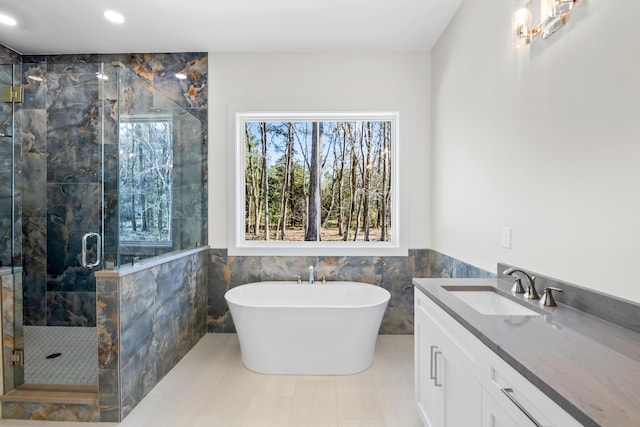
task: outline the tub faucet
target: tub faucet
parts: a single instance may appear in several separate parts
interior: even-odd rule
[[[311,266],[309,268],[309,284],[313,284],[315,283],[314,274],[314,268],[315,267]]]
[[[522,274],[528,282],[527,291],[524,298],[535,300],[539,299],[535,286],[535,276],[532,276],[528,273],[522,270],[512,267],[503,271],[503,274],[508,275],[512,275],[517,272]]]

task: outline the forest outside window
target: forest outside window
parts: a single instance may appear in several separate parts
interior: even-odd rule
[[[242,220],[237,225],[236,235],[242,246],[305,248],[332,247],[397,247],[395,158],[397,147],[397,120],[395,114],[349,114],[242,114],[237,120],[237,152],[242,158],[238,178],[236,206],[242,206]]]
[[[173,124],[170,118],[163,119],[156,116],[149,118],[138,116],[122,117],[119,130],[120,172],[119,182],[120,190],[120,239],[123,243],[139,245],[171,245],[171,227],[173,163]]]

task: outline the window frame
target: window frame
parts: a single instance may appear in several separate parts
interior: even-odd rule
[[[325,111],[290,109],[278,109],[229,107],[229,149],[228,154],[230,170],[228,192],[229,222],[228,233],[228,254],[233,255],[258,256],[262,255],[333,256],[380,255],[395,256],[406,256],[407,250],[405,230],[406,226],[401,215],[400,175],[400,143],[399,130],[400,116],[399,112],[386,110],[372,111]],[[245,167],[244,126],[245,122],[268,121],[349,121],[351,120],[361,121],[366,120],[378,121],[387,120],[391,122],[393,139],[390,158],[391,170],[391,205],[390,209],[392,229],[390,241],[342,241],[338,242],[318,241],[249,241],[245,239]]]

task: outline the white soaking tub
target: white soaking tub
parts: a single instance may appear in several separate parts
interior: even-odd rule
[[[327,375],[344,375],[356,373],[367,369],[373,362],[376,339],[391,294],[381,287],[363,283],[340,281],[313,284],[271,281],[240,285],[226,292],[225,297],[233,319],[240,343],[242,363],[249,369],[259,373],[274,374]]]

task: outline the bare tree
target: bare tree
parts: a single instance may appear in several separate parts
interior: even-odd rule
[[[388,122],[382,122],[382,150],[380,151],[380,155],[382,167],[381,200],[381,206],[379,215],[381,216],[381,241],[385,241],[388,239],[387,222],[387,199],[388,195],[387,186],[387,165],[390,152],[390,127]]]
[[[252,231],[256,238],[259,237],[259,224],[261,215],[259,197],[260,199],[257,175],[258,171],[255,162],[256,155],[253,151],[253,137],[249,131],[249,125],[245,123],[245,134],[248,163],[246,171],[245,182],[248,203],[247,212],[253,211],[253,230],[251,230],[250,222],[250,217],[247,221],[247,233]]]
[[[140,199],[142,215],[142,231],[148,231],[148,209],[146,201],[146,195],[144,191],[140,191]],[[137,155],[139,171],[139,175],[142,181],[142,188],[146,188],[146,176],[144,172],[142,144],[138,144],[138,155]],[[143,138],[149,138],[148,132],[148,127],[144,127],[147,131],[147,135],[141,136]],[[140,127],[141,131],[144,128]]]
[[[286,149],[284,161],[284,168],[282,176],[281,196],[280,205],[280,216],[276,234],[280,240],[285,240],[285,233],[289,200],[291,192],[291,181],[293,177],[294,129],[293,123],[289,122],[287,124],[287,130]]]
[[[269,227],[269,194],[267,162],[268,145],[267,126],[265,122],[261,122],[260,127],[262,147],[262,171],[261,180],[262,198],[261,202],[264,207],[264,240],[270,240]]]
[[[344,186],[343,182],[346,159],[346,155],[347,139],[346,132],[343,126],[341,126],[342,143],[340,145],[340,152],[336,154],[335,144],[334,147],[334,153],[339,165],[336,178],[337,179],[338,193],[338,235],[344,236],[345,231],[344,228],[344,207],[343,203],[344,195]]]
[[[333,212],[336,205],[337,191],[338,193],[337,186],[338,182],[337,178],[338,170],[338,160],[336,157],[335,153],[337,142],[339,136],[338,132],[337,123],[329,124],[329,129],[324,129],[323,137],[328,137],[329,146],[323,162],[323,171],[329,155],[333,153],[332,158],[331,177],[329,178],[330,186],[328,191],[329,203],[325,212],[324,205],[324,196],[323,199],[323,213],[322,228],[327,228],[329,221],[333,216]]]
[[[137,230],[136,207],[135,191],[131,191],[131,204],[132,220],[131,218],[132,224],[132,229],[135,233]],[[131,181],[133,186],[134,181],[135,171],[134,173],[135,163],[135,156],[136,140],[139,139],[134,137],[132,140],[132,150],[130,154],[133,156],[130,163],[130,167]]]
[[[356,178],[357,168],[356,143],[354,132],[355,128],[351,123],[347,122],[345,127],[349,140],[349,149],[351,158],[350,173],[350,202],[346,224],[346,230],[342,240],[347,241],[349,238],[350,231],[354,218],[356,203],[357,177]],[[357,235],[357,226],[354,232],[354,240]]]
[[[307,217],[307,228],[305,234],[305,241],[320,241],[319,218],[321,209],[320,202],[320,187],[319,183],[320,167],[321,140],[320,135],[322,131],[322,124],[315,121],[312,124],[312,136],[311,153],[309,173],[310,173],[309,186],[309,191]]]
[[[360,146],[362,158],[362,167],[363,185],[362,187],[363,223],[364,241],[370,241],[370,218],[369,213],[370,191],[371,164],[370,159],[372,144],[372,135],[371,122],[368,121],[362,124],[362,131],[363,135]]]

